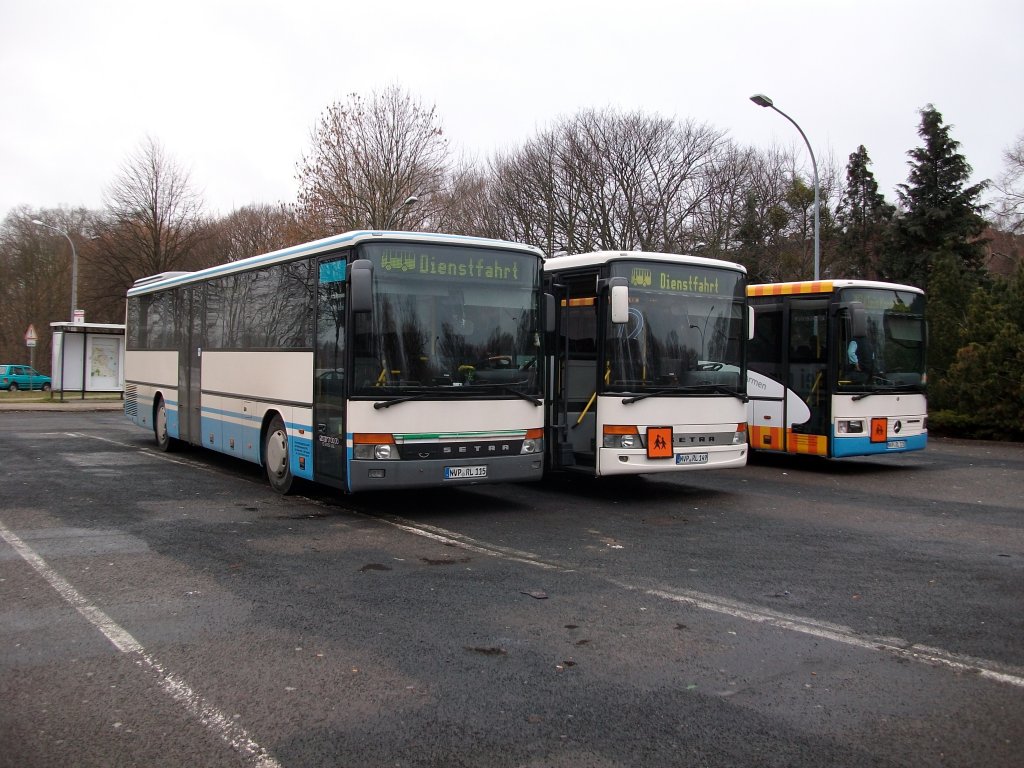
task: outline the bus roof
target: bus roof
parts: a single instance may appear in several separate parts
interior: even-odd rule
[[[747,297],[765,296],[830,293],[843,288],[873,288],[903,291],[924,294],[923,290],[912,286],[888,282],[850,279],[833,279],[833,280],[754,284],[747,287]]]
[[[598,251],[589,253],[550,257],[545,260],[544,267],[546,271],[606,264],[615,261],[655,261],[678,264],[723,268],[747,273],[745,267],[737,263],[704,257],[679,254],[638,251]]]
[[[170,272],[138,279],[128,291],[127,296],[144,294],[255,268],[315,255],[339,248],[357,245],[369,241],[390,242],[427,243],[476,246],[502,249],[527,253],[543,258],[542,252],[536,247],[507,241],[478,237],[433,233],[372,230],[359,230],[336,235],[236,261],[225,263],[194,272]]]

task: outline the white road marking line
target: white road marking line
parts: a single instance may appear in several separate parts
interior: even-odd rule
[[[493,556],[510,561],[550,570],[569,572],[571,570],[560,565],[544,562],[535,554],[489,544],[483,544],[461,534],[432,526],[420,525],[393,515],[364,513],[356,510],[346,509],[354,514],[387,523],[391,526],[409,533],[480,554]]]
[[[848,627],[814,619],[779,612],[740,602],[695,591],[670,588],[645,588],[598,573],[571,568],[564,565],[541,561],[535,554],[492,545],[438,527],[423,525],[395,516],[354,512],[359,515],[378,520],[401,530],[474,552],[559,572],[584,572],[625,590],[638,592],[672,602],[689,604],[696,608],[755,623],[764,624],[874,652],[885,652],[910,660],[931,665],[938,665],[961,672],[975,673],[983,678],[1024,689],[1024,669],[917,644],[898,638],[863,635]]]
[[[961,672],[971,672],[989,680],[1024,688],[1024,670],[989,660],[952,653],[941,649],[915,644],[899,638],[864,635],[849,627],[770,610],[689,590],[639,588],[609,579],[613,583],[625,589],[635,589],[649,595],[674,602],[688,604],[698,608],[749,621],[768,625],[871,651],[883,651],[906,659],[934,665],[940,665]]]
[[[0,536],[41,576],[46,580],[65,601],[73,607],[109,640],[118,651],[135,658],[135,663],[155,674],[159,686],[163,691],[195,717],[210,731],[257,768],[280,768],[280,764],[262,747],[251,738],[246,731],[231,718],[209,704],[182,679],[167,670],[129,633],[98,608],[92,605],[68,582],[58,575],[37,553],[0,522]]]

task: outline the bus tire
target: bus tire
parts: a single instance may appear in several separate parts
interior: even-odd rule
[[[263,454],[265,470],[271,487],[280,494],[287,494],[291,491],[294,479],[290,466],[290,461],[287,430],[282,419],[279,415],[275,415],[271,420],[267,428],[264,439]]]
[[[158,395],[154,408],[153,425],[155,438],[158,450],[162,452],[169,452],[175,450],[177,444],[177,440],[169,435],[167,427],[168,418],[166,406],[163,397]]]

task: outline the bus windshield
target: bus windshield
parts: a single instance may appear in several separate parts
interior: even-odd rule
[[[616,326],[608,320],[604,386],[605,392],[697,392],[742,394],[745,390],[743,356],[745,287],[743,274],[736,271],[696,265],[690,266],[652,262],[615,262],[612,276],[626,277],[629,285],[629,322]]]
[[[853,326],[847,314],[837,326],[839,337],[839,367],[837,382],[839,391],[883,391],[895,389],[918,391],[924,388],[926,359],[925,298],[921,293],[889,289],[857,287],[843,290],[839,297],[841,303],[848,306],[858,301],[863,306],[866,316],[866,332],[861,335]]]
[[[431,244],[383,243],[363,245],[357,257],[370,260],[374,265],[372,313],[355,315],[353,394],[362,396],[417,395],[432,397],[540,395],[540,380],[537,372],[540,341],[537,306],[541,261],[532,255],[501,250]]]

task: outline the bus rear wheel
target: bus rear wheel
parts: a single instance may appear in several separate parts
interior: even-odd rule
[[[163,452],[168,452],[174,450],[177,441],[169,435],[167,426],[168,420],[166,406],[163,397],[158,397],[154,412],[154,417],[153,422],[155,439],[158,449]]]
[[[274,415],[268,427],[264,440],[263,456],[266,473],[271,487],[280,494],[288,494],[291,490],[294,478],[290,468],[290,461],[287,430],[280,416]]]

